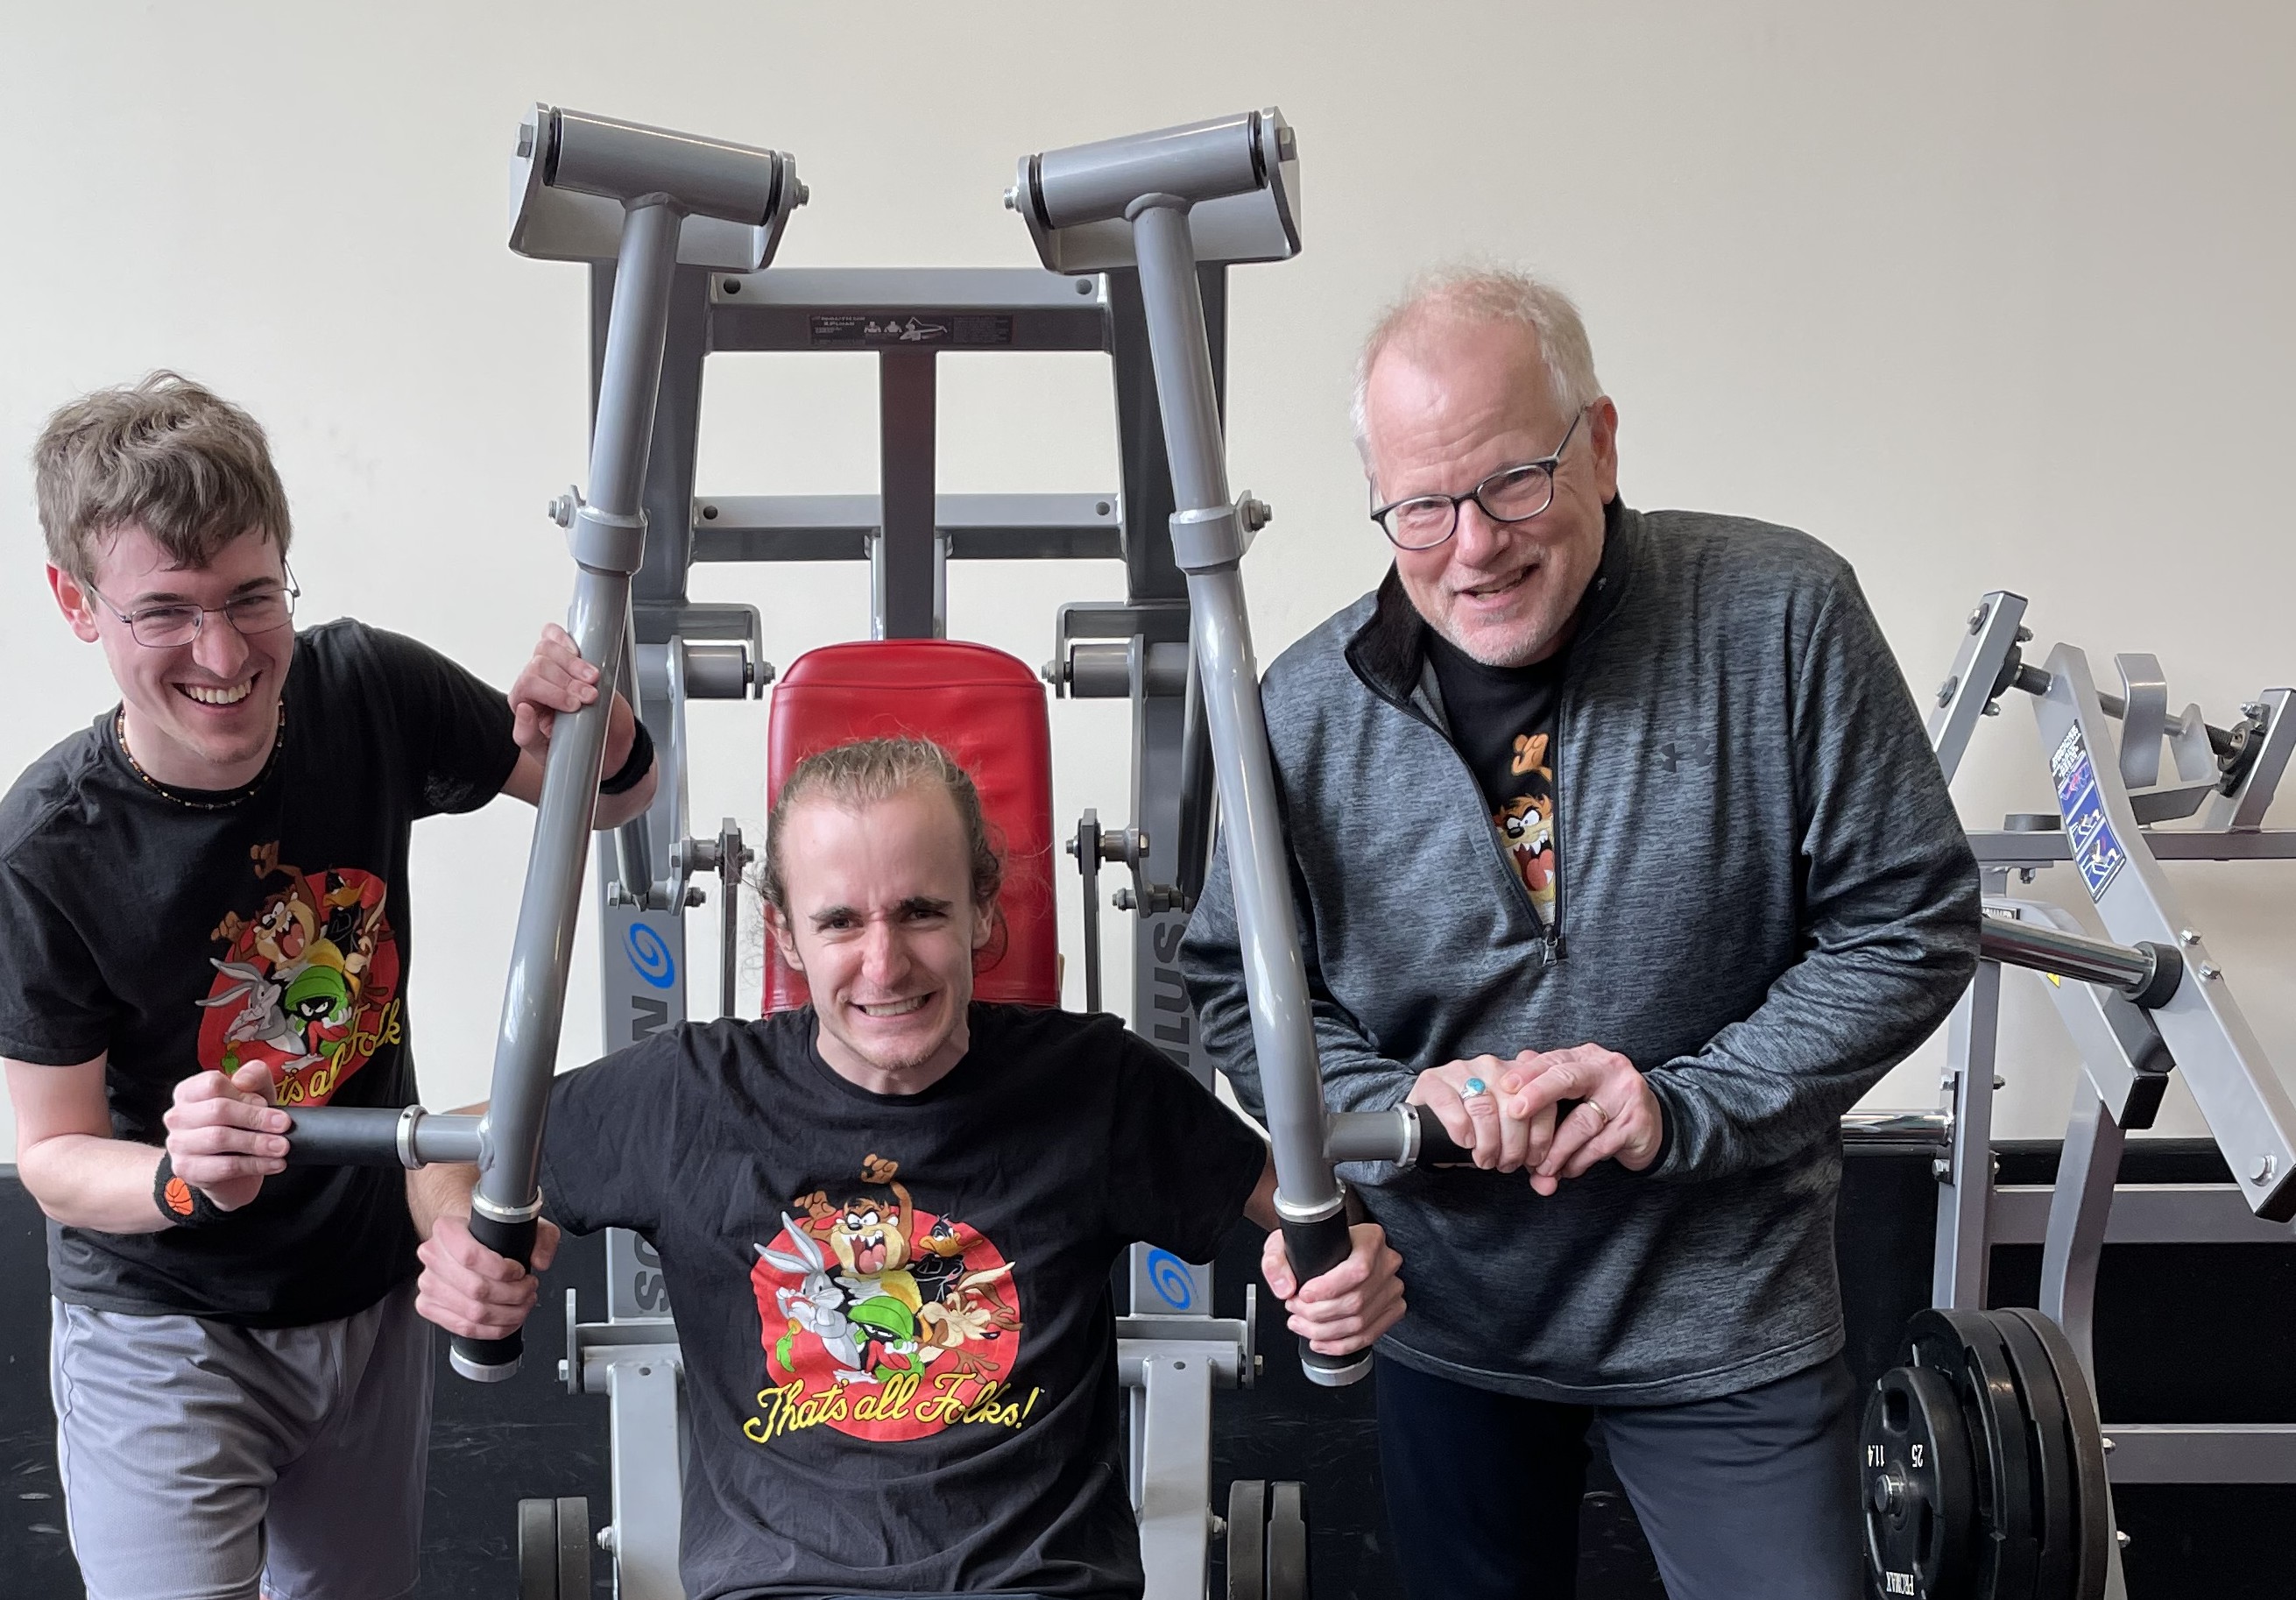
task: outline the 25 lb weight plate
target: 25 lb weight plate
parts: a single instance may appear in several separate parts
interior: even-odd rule
[[[2029,1416],[2005,1340],[1987,1313],[1931,1309],[1916,1314],[1908,1325],[1908,1365],[1933,1371],[1953,1386],[1961,1402],[1977,1482],[1974,1570],[1971,1600],[2034,1600],[2041,1522]]]
[[[1944,1375],[1924,1366],[1900,1366],[1882,1376],[1867,1403],[1862,1431],[1867,1563],[1877,1594],[1921,1600],[1956,1600],[1967,1593],[1978,1523],[1976,1475],[1960,1394]]]

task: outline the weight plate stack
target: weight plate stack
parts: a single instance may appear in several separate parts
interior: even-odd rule
[[[2046,1363],[2057,1390],[2070,1453],[2074,1518],[2071,1587],[2066,1592],[2079,1600],[2099,1600],[2105,1594],[2114,1531],[2102,1430],[2094,1397],[2071,1342],[2054,1321],[2038,1310],[2013,1307],[1996,1313],[1997,1317],[2018,1324],[2028,1332]]]
[[[520,1600],[589,1600],[592,1590],[587,1498],[577,1497],[521,1499],[518,1504],[518,1557]]]
[[[1976,1473],[1959,1394],[1948,1378],[1924,1366],[1900,1366],[1882,1375],[1867,1404],[1862,1431],[1868,1571],[1878,1593],[1922,1600],[1954,1600],[1967,1594],[1978,1524]]]
[[[1908,1325],[1908,1366],[1927,1369],[1948,1382],[1958,1398],[1976,1479],[1973,1579],[1968,1593],[1973,1600],[2034,1600],[2043,1515],[2036,1497],[2037,1479],[2030,1422],[2013,1365],[2001,1333],[1986,1313],[1932,1309],[1917,1313]]]
[[[2009,1353],[2022,1399],[2038,1517],[2038,1552],[2034,1595],[2037,1600],[2073,1600],[2079,1534],[2079,1505],[2075,1461],[2062,1386],[2039,1337],[2024,1319],[2008,1309],[1988,1313]]]

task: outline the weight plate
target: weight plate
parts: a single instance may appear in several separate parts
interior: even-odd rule
[[[1227,1506],[1226,1537],[1226,1585],[1228,1600],[1267,1600],[1265,1542],[1267,1519],[1267,1485],[1264,1480],[1239,1480],[1232,1482]]]
[[[1866,1405],[1861,1433],[1868,1572],[1877,1594],[1923,1600],[1957,1600],[1966,1594],[1979,1524],[1975,1466],[1959,1393],[1946,1375],[1925,1367],[1900,1366],[1882,1376]]]
[[[2077,1532],[2074,1594],[2079,1600],[2101,1600],[2106,1592],[2114,1528],[2103,1435],[2093,1392],[2070,1339],[2053,1319],[2036,1310],[2014,1307],[2010,1312],[2030,1329],[2053,1366],[2063,1406],[2074,1469]]]
[[[591,1543],[586,1497],[560,1497],[555,1503],[557,1539],[556,1556],[557,1600],[591,1600]]]
[[[2076,1471],[2062,1391],[2053,1364],[2030,1325],[2008,1309],[1996,1309],[1989,1314],[2006,1347],[2022,1393],[2029,1426],[2039,1549],[2034,1593],[2037,1600],[2070,1600],[2074,1591],[2079,1522]]]
[[[557,1502],[550,1498],[526,1498],[517,1504],[517,1543],[519,1600],[559,1600],[558,1569]]]
[[[1912,1365],[1931,1368],[1954,1384],[1961,1399],[1977,1477],[1980,1516],[1972,1600],[2031,1600],[2038,1553],[2038,1527],[2028,1424],[2013,1370],[2001,1335],[1984,1313],[1932,1309],[1917,1313],[1907,1327]]]
[[[1271,1486],[1267,1535],[1267,1600],[1310,1600],[1308,1533],[1303,1485],[1296,1481],[1279,1481]]]

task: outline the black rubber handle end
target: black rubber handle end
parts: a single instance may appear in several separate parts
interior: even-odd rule
[[[1344,1355],[1329,1355],[1313,1350],[1305,1339],[1300,1339],[1300,1349],[1302,1371],[1311,1383],[1320,1387],[1335,1388],[1351,1385],[1369,1374],[1373,1366],[1373,1352],[1368,1349]]]
[[[1418,1153],[1415,1164],[1418,1168],[1473,1166],[1472,1149],[1458,1145],[1432,1108],[1424,1104],[1414,1105],[1419,1127]]]
[[[450,1363],[458,1374],[475,1383],[504,1382],[520,1371],[523,1348],[522,1331],[514,1331],[504,1338],[491,1341],[455,1335],[450,1345]],[[472,1238],[488,1250],[525,1268],[529,1267],[537,1223],[532,1217],[519,1222],[504,1222],[475,1210],[468,1221]]]
[[[1297,1281],[1304,1284],[1346,1261],[1352,1249],[1352,1236],[1343,1210],[1310,1222],[1285,1222],[1283,1227],[1286,1253]],[[1326,1355],[1311,1350],[1306,1339],[1299,1341],[1302,1372],[1318,1387],[1342,1387],[1367,1376],[1373,1362],[1369,1350],[1345,1355]]]

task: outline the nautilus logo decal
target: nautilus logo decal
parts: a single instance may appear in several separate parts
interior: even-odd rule
[[[1185,1311],[1192,1307],[1194,1292],[1194,1280],[1189,1267],[1170,1252],[1160,1249],[1151,1249],[1146,1259],[1146,1270],[1151,1285],[1160,1299],[1175,1310]]]
[[[632,923],[625,936],[626,951],[634,971],[641,980],[652,987],[666,989],[671,988],[676,981],[676,963],[665,942],[652,929],[643,923]]]

